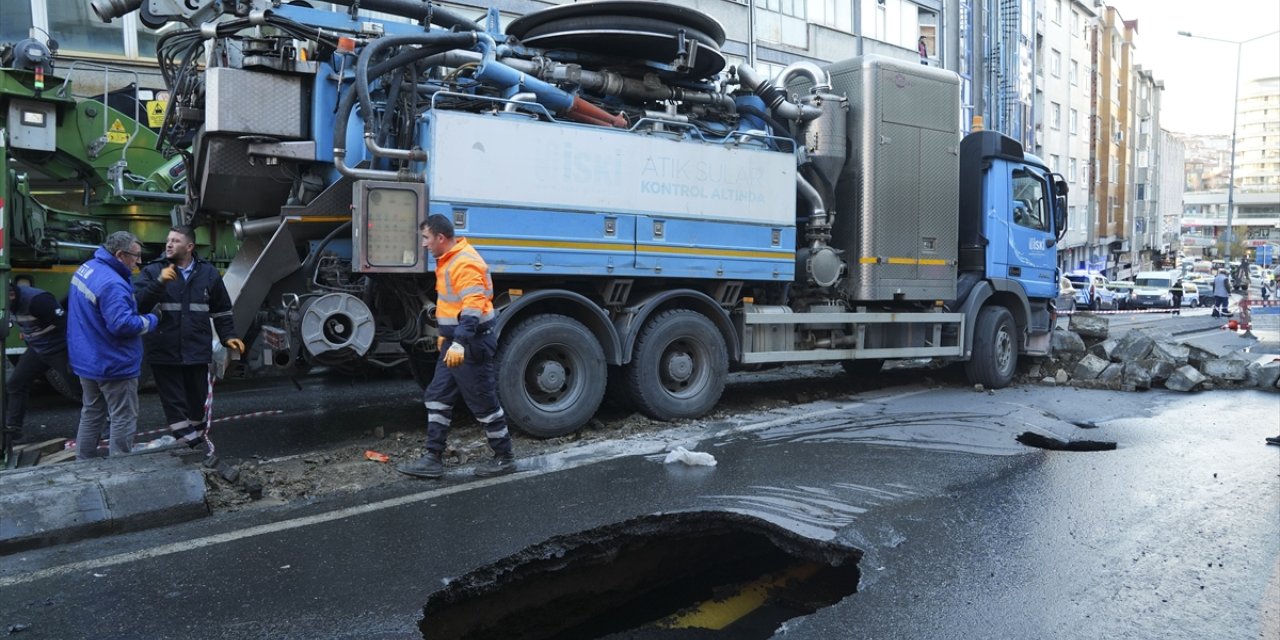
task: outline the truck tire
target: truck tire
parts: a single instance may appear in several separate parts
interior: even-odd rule
[[[45,378],[53,389],[63,397],[78,403],[82,402],[82,393],[79,379],[73,373],[68,380],[55,369],[51,368],[45,372]]]
[[[696,312],[685,309],[673,309],[661,313],[648,321],[638,337],[632,361],[623,369],[628,395],[634,406],[647,416],[659,420],[668,420],[699,417],[706,414],[715,406],[723,392],[728,368],[727,348],[723,338],[711,320]]]
[[[603,348],[587,327],[570,317],[556,314],[543,314],[530,317],[503,332],[496,357],[497,385],[502,407],[512,425],[533,436],[543,438],[562,436],[574,432],[590,420],[603,400],[606,384],[607,367]]]
[[[1012,315],[1006,308],[998,306],[989,306],[981,309],[975,325],[974,338],[974,346],[971,358],[965,364],[965,369],[968,380],[974,384],[981,384],[985,387],[996,389],[1008,386],[1012,380],[1017,366],[1018,346],[1015,324]]]

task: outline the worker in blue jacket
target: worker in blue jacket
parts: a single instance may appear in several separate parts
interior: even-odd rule
[[[243,354],[246,345],[235,335],[231,300],[217,268],[197,256],[195,230],[186,224],[170,228],[163,258],[148,263],[142,270],[135,287],[140,308],[146,311],[157,310],[160,319],[158,328],[144,339],[146,362],[151,368],[167,423],[174,437],[192,447],[202,444],[207,426],[205,422],[205,405],[209,390],[209,366],[213,359],[212,340],[215,328],[221,343]]]
[[[132,272],[141,263],[142,249],[137,237],[127,231],[118,231],[109,235],[90,260],[81,265],[72,277],[68,300],[67,346],[72,370],[81,380],[83,406],[77,436],[77,460],[96,457],[99,440],[109,421],[109,455],[117,455],[131,451],[136,433],[138,404],[137,392],[143,354],[142,335],[155,328],[158,319],[153,314],[139,314],[131,281]]]

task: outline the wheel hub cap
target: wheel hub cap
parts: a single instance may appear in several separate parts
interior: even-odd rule
[[[566,373],[562,364],[552,360],[545,360],[536,365],[535,379],[539,389],[545,393],[551,393],[560,391],[564,388],[566,381]]]
[[[668,357],[666,371],[668,379],[678,382],[685,382],[689,380],[693,374],[694,364],[692,356],[686,352],[677,352],[672,354]]]

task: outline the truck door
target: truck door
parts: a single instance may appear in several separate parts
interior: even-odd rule
[[[1008,236],[1007,273],[1008,277],[1021,283],[1030,298],[1051,298],[1055,296],[1055,279],[1056,259],[1052,197],[1047,177],[1026,165],[1011,164],[1010,169],[1009,232]]]

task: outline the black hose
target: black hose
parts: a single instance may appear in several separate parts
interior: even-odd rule
[[[370,74],[369,62],[376,53],[392,47],[411,45],[433,45],[430,55],[437,52],[434,48],[442,47],[446,50],[472,45],[476,42],[475,35],[470,33],[427,33],[380,38],[369,44],[361,51],[355,70],[355,89],[363,110],[366,114],[365,133],[372,132],[370,116],[373,112],[373,105],[369,93],[369,76],[378,77],[382,73]],[[419,56],[410,56],[406,62],[419,59]],[[388,67],[383,73],[394,67]],[[399,56],[390,59],[396,60]]]
[[[361,9],[383,12],[424,22],[429,19],[431,23],[447,28],[468,31],[480,31],[481,27],[467,17],[433,3],[420,0],[329,0],[334,4],[349,6],[358,1]]]
[[[302,266],[302,272],[305,277],[314,280],[314,276],[313,272],[316,267],[319,257],[327,245],[335,239],[339,233],[350,229],[353,222],[349,220],[341,224],[325,236],[318,244],[315,250],[308,255]]]
[[[369,76],[377,77],[390,70],[417,60],[441,53],[455,47],[448,46],[444,47],[422,48],[401,53],[368,69]],[[343,93],[337,108],[335,121],[334,140],[335,147],[339,145],[345,145],[347,123],[357,97],[357,91],[353,87]],[[372,103],[366,113],[366,123],[372,111]]]
[[[774,129],[776,135],[781,132],[781,136],[791,141],[793,145],[797,143],[792,135],[788,126],[777,120],[770,114],[755,107],[750,105],[738,105],[736,110],[740,113],[757,117],[761,119]]]

